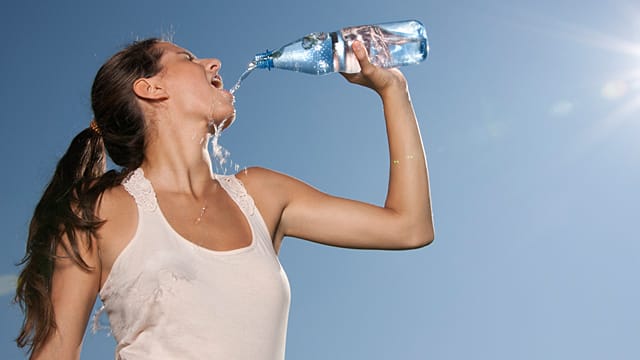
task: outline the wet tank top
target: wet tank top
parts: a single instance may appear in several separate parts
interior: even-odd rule
[[[288,280],[275,253],[268,230],[252,199],[236,176],[216,175],[216,179],[241,210],[249,223],[252,233],[251,245],[228,251],[215,251],[198,246],[179,235],[170,225],[160,210],[152,185],[144,176],[142,169],[136,169],[123,182],[124,188],[134,197],[138,210],[138,225],[134,237],[117,258],[99,294],[109,319],[111,331],[117,343],[115,358],[119,360],[165,359],[198,360],[279,360],[284,359],[286,333],[290,300],[290,290]]]

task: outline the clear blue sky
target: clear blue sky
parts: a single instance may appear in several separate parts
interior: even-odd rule
[[[22,320],[17,307],[10,304],[17,262],[23,254],[27,225],[33,209],[60,156],[76,133],[88,125],[90,118],[89,89],[97,69],[108,56],[135,38],[173,34],[175,42],[202,57],[221,57],[227,86],[232,85],[255,53],[274,48],[310,32],[335,30],[343,26],[416,18],[426,23],[432,51],[426,63],[402,69],[408,77],[428,156],[437,234],[433,246],[410,252],[356,251],[325,247],[294,239],[286,239],[280,256],[293,288],[286,359],[453,359],[640,359],[640,290],[636,283],[640,269],[640,238],[637,225],[640,207],[640,3],[632,1],[497,1],[270,1],[41,1],[9,1],[0,12],[0,28],[3,38],[0,77],[0,149],[4,165],[1,187],[0,225],[4,232],[0,260],[0,358],[22,358],[12,341]],[[281,71],[255,71],[237,93],[237,121],[220,139],[240,167],[260,165],[290,174],[336,195],[382,204],[386,190],[388,162],[381,105],[373,92],[347,84],[339,75],[318,77]],[[86,336],[82,359],[113,359],[114,340],[105,331]]]

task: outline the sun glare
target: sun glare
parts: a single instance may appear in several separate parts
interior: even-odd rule
[[[636,42],[600,31],[567,23],[560,23],[557,30],[563,35],[573,40],[601,50],[605,50],[614,54],[631,57],[635,59],[634,63],[638,64],[638,68],[622,69],[616,78],[604,79],[600,89],[593,89],[599,92],[601,101],[610,103],[613,110],[599,120],[594,122],[588,132],[591,141],[604,138],[613,131],[618,130],[622,127],[634,127],[640,125],[640,42]],[[635,28],[640,29],[640,16],[636,20]],[[630,24],[629,28],[634,28]]]

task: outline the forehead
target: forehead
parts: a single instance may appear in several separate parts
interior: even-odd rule
[[[162,52],[162,54],[159,62],[165,65],[169,62],[174,61],[177,57],[174,55],[179,54],[189,54],[195,58],[195,57],[190,51],[170,42],[160,42],[156,45]]]
[[[165,52],[189,52],[189,51],[175,44],[168,42],[159,42],[157,46]]]

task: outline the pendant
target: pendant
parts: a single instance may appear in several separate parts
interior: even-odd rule
[[[204,215],[207,209],[206,202],[201,209],[199,216],[198,216],[194,222],[195,225],[199,224],[201,222],[202,218]]]

